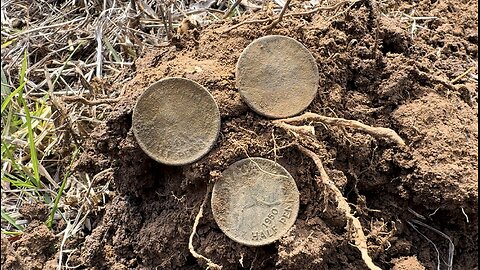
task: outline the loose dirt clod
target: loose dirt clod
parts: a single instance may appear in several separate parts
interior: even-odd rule
[[[419,262],[417,257],[416,256],[412,256],[410,257],[403,257],[395,259],[392,261],[394,264],[392,270],[425,270],[425,267]]]

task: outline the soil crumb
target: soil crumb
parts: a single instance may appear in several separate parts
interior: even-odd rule
[[[425,270],[425,268],[418,260],[415,256],[411,256],[413,257],[404,257],[396,259],[393,260],[394,265],[392,269],[393,270]]]

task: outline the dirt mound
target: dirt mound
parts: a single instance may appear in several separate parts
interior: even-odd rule
[[[410,34],[391,19],[380,16],[368,4],[360,3],[346,13],[344,19],[328,22],[319,14],[297,18],[286,18],[281,27],[270,31],[264,30],[258,25],[247,25],[223,34],[234,22],[213,24],[205,29],[193,29],[181,37],[175,46],[152,51],[136,63],[136,74],[125,88],[126,96],[106,126],[98,129],[93,137],[92,144],[79,167],[95,173],[109,166],[115,167],[114,182],[118,193],[87,239],[82,251],[81,260],[91,267],[158,267],[164,269],[189,269],[200,266],[187,250],[188,239],[194,219],[212,172],[220,172],[237,160],[250,156],[259,156],[278,160],[295,178],[301,194],[301,206],[298,220],[290,233],[275,244],[258,248],[245,247],[230,240],[218,228],[208,206],[193,242],[198,251],[226,269],[244,268],[255,269],[365,269],[358,251],[349,243],[350,237],[345,228],[346,222],[335,210],[333,202],[324,202],[322,189],[315,184],[316,169],[311,161],[293,148],[285,147],[292,141],[285,133],[274,128],[270,122],[254,113],[242,102],[235,86],[235,64],[242,50],[254,39],[269,34],[290,36],[303,43],[314,55],[320,70],[319,95],[307,110],[348,119],[355,119],[370,125],[388,127],[397,131],[409,145],[408,150],[402,150],[384,140],[376,140],[364,134],[332,127],[317,127],[316,132],[323,145],[317,152],[324,159],[330,175],[356,209],[366,231],[372,257],[384,269],[398,264],[395,258],[416,255],[426,268],[434,268],[437,262],[435,248],[406,222],[422,213],[427,216],[424,221],[455,239],[455,266],[465,268],[475,268],[478,249],[471,244],[477,239],[478,157],[476,150],[478,142],[476,85],[461,79],[455,85],[449,82],[470,66],[464,59],[476,57],[476,45],[470,42],[469,25],[457,36],[451,36],[437,19],[433,24],[433,30],[419,30],[415,43]],[[131,113],[135,100],[148,85],[166,76],[179,76],[194,80],[208,88],[219,104],[222,120],[221,135],[215,147],[206,157],[191,165],[175,168],[163,166],[152,161],[138,147],[131,130]],[[417,228],[437,245],[446,258],[448,245],[444,238],[425,228]],[[433,5],[442,14],[443,1]],[[442,51],[437,53],[440,42]]]
[[[361,121],[366,124],[396,130],[409,146],[405,150],[384,140],[351,130],[327,126],[316,126],[317,139],[322,143],[315,151],[322,159],[331,178],[351,204],[364,227],[373,261],[383,269],[403,269],[406,259],[399,258],[413,256],[419,258],[408,264],[417,269],[434,269],[437,265],[437,252],[425,237],[434,242],[445,262],[449,249],[447,239],[427,227],[415,226],[409,221],[417,219],[449,236],[455,245],[454,268],[471,269],[477,268],[478,212],[478,117],[478,86],[461,73],[470,68],[478,53],[477,12],[468,4],[441,0],[399,5],[374,7],[369,1],[361,1],[333,20],[326,20],[328,12],[286,17],[274,30],[265,30],[261,24],[247,24],[225,33],[237,20],[215,23],[203,29],[190,29],[171,46],[152,51],[137,61],[130,82],[124,86],[125,93],[106,125],[96,129],[76,169],[93,175],[107,168],[114,168],[113,181],[117,194],[92,226],[92,230],[81,247],[71,258],[70,264],[80,263],[91,269],[199,269],[203,267],[188,251],[188,241],[194,219],[207,189],[207,182],[231,164],[248,156],[257,156],[277,160],[295,179],[300,192],[300,211],[294,227],[279,241],[268,246],[253,248],[240,245],[227,238],[217,226],[207,205],[193,241],[197,251],[227,269],[366,269],[359,252],[351,243],[345,220],[335,209],[335,202],[324,200],[324,189],[316,184],[317,171],[312,161],[290,145],[293,140],[285,132],[274,127],[270,121],[254,113],[243,103],[235,86],[235,64],[242,50],[256,38],[271,34],[286,35],[299,41],[311,51],[318,65],[320,75],[318,95],[306,111]],[[131,129],[134,102],[147,86],[167,76],[178,76],[194,80],[208,89],[218,103],[222,119],[221,134],[212,151],[198,162],[182,167],[171,167],[158,164],[146,156],[136,142]],[[383,16],[379,10],[396,10],[437,17],[413,33],[396,19]]]

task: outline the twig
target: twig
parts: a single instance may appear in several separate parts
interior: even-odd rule
[[[19,36],[34,32],[47,29],[49,28],[53,28],[62,26],[75,23],[76,22],[83,20],[83,18],[78,18],[70,21],[60,23],[56,24],[43,26],[27,30],[23,32],[18,33],[11,36],[12,40],[14,38],[20,37]]]
[[[221,33],[223,33],[224,34],[241,26],[246,24],[250,24],[261,23],[268,22],[272,20],[271,18],[265,18],[267,19],[252,20],[248,21],[244,21],[230,27]]]
[[[452,84],[456,82],[465,76],[469,73],[473,71],[475,68],[476,67],[472,67],[470,68],[463,73],[458,76],[451,81]]]
[[[287,0],[284,5],[277,19],[273,21],[270,25],[265,28],[268,29],[272,29],[283,19],[284,15],[284,14],[288,8],[291,1],[292,0]]]
[[[80,102],[86,105],[90,105],[90,106],[102,104],[108,104],[115,103],[121,100],[121,97],[113,98],[102,99],[88,100],[83,97],[79,96],[66,96],[62,97],[62,100],[66,102]]]
[[[103,23],[99,22],[99,23],[96,28],[95,33],[95,39],[97,43],[96,52],[96,77],[100,78],[102,77],[102,73],[103,51],[102,39],[103,35]]]
[[[188,247],[190,252],[196,259],[205,261],[207,264],[208,268],[215,269],[222,269],[222,266],[216,264],[209,259],[202,255],[196,252],[193,245],[193,238],[196,233],[197,227],[199,223],[200,218],[203,216],[203,210],[207,201],[212,188],[211,185],[208,185],[206,193],[202,203],[195,219],[189,239]]]
[[[285,17],[310,15],[319,11],[323,11],[334,10],[338,8],[342,5],[349,2],[350,1],[342,1],[332,6],[326,6],[318,7],[308,11],[295,13],[290,13],[286,15],[285,16]]]
[[[317,12],[322,11],[334,10],[340,7],[340,6],[350,2],[351,1],[342,1],[332,6],[317,7],[315,9],[303,12],[296,12],[283,15],[283,18],[291,17],[302,16],[313,14]],[[239,27],[243,25],[270,22],[274,19],[270,18],[267,18],[265,19],[260,19],[256,20],[244,21],[230,27],[221,33],[223,33],[224,34]],[[279,17],[281,21],[280,15],[277,19],[278,21]],[[284,10],[286,5],[285,5],[282,11]],[[358,1],[356,1],[352,3],[356,3]],[[274,27],[275,25],[271,26]]]
[[[366,133],[375,137],[385,138],[389,139],[394,142],[401,147],[405,147],[406,145],[402,138],[393,130],[388,128],[378,127],[372,127],[355,120],[349,120],[342,118],[337,118],[324,116],[317,114],[308,112],[303,115],[284,119],[275,120],[274,122],[275,124],[282,123],[292,123],[306,121],[318,121],[325,124],[333,125],[341,127],[352,128]]]
[[[347,201],[343,196],[341,192],[330,179],[323,166],[322,162],[317,154],[306,148],[298,144],[297,143],[297,148],[303,153],[312,159],[320,173],[320,180],[324,186],[328,187],[335,197],[337,201],[337,207],[340,211],[344,213],[349,225],[346,226],[352,226],[354,232],[353,236],[355,245],[360,252],[363,260],[369,269],[376,270],[382,270],[374,264],[371,258],[368,253],[367,239],[363,231],[360,221],[353,215],[350,207]]]
[[[467,214],[465,212],[463,207],[461,207],[461,210],[466,219],[466,222],[469,223],[469,219]]]
[[[418,218],[423,219],[421,220],[426,220],[426,218],[422,215],[418,213],[409,207],[408,206],[407,210]]]
[[[296,126],[281,122],[277,122],[279,123],[276,123],[276,126],[280,127],[290,132],[296,137],[298,137],[299,134],[308,135],[306,136],[315,135],[315,130],[313,126]]]
[[[242,0],[236,0],[230,8],[225,12],[223,17],[221,18],[225,19],[229,16],[232,11],[240,4]]]

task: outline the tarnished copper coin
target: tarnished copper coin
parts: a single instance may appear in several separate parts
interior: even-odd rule
[[[135,137],[143,151],[149,156],[158,162],[169,165],[184,165],[196,161],[209,152],[215,143],[220,129],[220,113],[217,105],[209,91],[197,83],[187,79],[179,78],[165,78],[151,85],[139,98],[133,112],[133,129]]]
[[[254,41],[247,46],[239,57],[236,68],[236,74],[237,86],[243,99],[251,109],[264,116],[274,118],[281,118],[293,116],[299,113],[308,107],[316,95],[318,87],[319,74],[315,60],[307,48],[297,41],[289,37],[276,35],[272,35],[259,38]]]
[[[296,220],[299,208],[299,193],[295,181],[285,168],[271,160],[256,157],[241,160],[231,165],[222,173],[222,177],[215,183],[212,194],[211,203],[214,218],[222,231],[231,239],[242,244],[253,246],[265,245],[276,241],[289,230]]]

